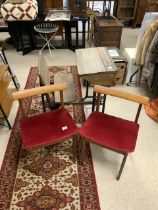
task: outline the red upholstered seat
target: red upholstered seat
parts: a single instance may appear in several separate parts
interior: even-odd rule
[[[22,119],[21,124],[22,139],[24,147],[28,148],[39,147],[37,146],[47,145],[62,141],[62,140],[67,138],[68,137],[77,133],[78,129],[74,121],[68,111],[69,110],[63,109],[59,109],[50,112],[38,114],[39,115],[35,115]]]
[[[72,147],[73,151],[72,159],[75,163],[76,155],[76,138],[78,133],[78,129],[75,122],[67,109],[64,108],[64,91],[67,90],[67,83],[56,83],[58,84],[49,85],[22,90],[12,93],[13,100],[18,100],[23,116],[23,118],[20,123],[21,127],[22,141],[23,147],[30,150],[32,157],[33,162],[36,163],[36,157],[34,154],[34,150],[35,148],[49,145],[58,143],[63,141],[69,138],[72,138]],[[46,112],[37,114],[31,116],[27,116],[28,112],[23,105],[23,101],[25,98],[40,95],[42,96],[42,101],[43,107],[45,107],[44,94],[47,97],[49,93],[54,94],[58,91],[60,98],[60,109],[57,109],[50,112]]]
[[[99,112],[92,112],[86,121],[83,125],[83,126],[80,130],[80,134],[88,139],[93,142],[94,141],[95,143],[104,147],[108,147],[112,149],[115,149],[120,150],[126,152],[133,152],[135,148],[138,133],[139,125],[135,122],[123,119],[109,115]]]
[[[86,121],[80,129],[79,132],[82,138],[82,158],[84,162],[85,141],[89,141],[100,146],[118,153],[124,156],[116,179],[119,180],[121,176],[128,154],[135,150],[138,133],[139,128],[138,121],[140,114],[142,106],[147,104],[149,99],[147,97],[138,95],[120,90],[116,88],[111,88],[95,85],[93,89],[93,99],[92,112]],[[128,103],[134,103],[138,105],[136,114],[134,109],[132,111],[137,115],[131,120],[123,119],[117,116],[108,115],[104,113],[105,106],[104,102],[111,98],[111,103],[119,99],[121,103],[126,101],[126,106],[128,106]],[[119,107],[122,111],[122,106],[118,103],[117,111]],[[101,109],[100,105],[103,105]],[[102,110],[102,112],[99,111]]]

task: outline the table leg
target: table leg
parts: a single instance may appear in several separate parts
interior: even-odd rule
[[[86,20],[82,20],[82,47],[85,48],[85,28]]]

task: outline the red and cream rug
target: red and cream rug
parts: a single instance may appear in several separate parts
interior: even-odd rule
[[[58,210],[62,209],[67,210],[100,210],[99,202],[92,159],[89,144],[87,144],[86,149],[84,166],[81,165],[80,160],[80,148],[78,143],[77,156],[77,160],[74,164],[71,159],[72,151],[72,143],[71,139],[59,144],[35,150],[36,158],[36,164],[33,164],[31,157],[28,151],[21,148],[21,140],[19,124],[21,113],[18,111],[9,141],[0,174],[0,209],[21,210]],[[54,74],[62,72],[66,73],[71,72],[73,76],[73,80],[77,97],[81,99],[81,88],[76,66],[61,67],[50,67],[51,80]],[[42,105],[40,97],[34,97],[31,99],[26,99],[24,102],[25,108],[30,115],[42,111]],[[29,76],[27,81],[26,88],[30,88],[38,85],[37,68],[31,68]],[[83,107],[79,106],[76,106],[69,110],[73,111],[74,117],[77,123],[83,122],[84,118]]]

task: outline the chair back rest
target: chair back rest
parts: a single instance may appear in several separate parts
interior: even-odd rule
[[[12,92],[12,96],[13,100],[18,100],[19,102],[20,107],[24,116],[26,115],[25,112],[23,105],[23,103],[22,103],[25,98],[39,95],[51,93],[58,91],[60,92],[60,98],[61,108],[64,108],[64,102],[63,91],[66,90],[67,90],[67,84],[65,83],[57,83],[59,84],[50,85],[39,87],[32,88],[30,89],[20,90],[13,93]]]
[[[142,105],[146,105],[148,103],[149,99],[149,98],[144,96],[138,95],[131,93],[120,90],[119,90],[112,88],[102,86],[98,85],[95,85],[93,89],[94,94],[93,99],[93,104],[96,104],[96,111],[99,111],[100,106],[101,102],[101,96],[103,95],[107,96],[107,95],[116,97],[131,101],[139,104],[139,105],[135,119],[135,122],[137,122],[139,117],[140,112],[142,107]],[[93,107],[93,112],[94,110],[94,105]]]

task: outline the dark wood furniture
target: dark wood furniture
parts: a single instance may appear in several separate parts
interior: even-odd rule
[[[148,10],[148,6],[147,1],[149,0],[139,0],[138,2],[135,18],[134,23],[134,27],[135,27],[139,24],[140,25],[142,23],[145,12],[150,11]]]
[[[38,49],[42,47],[40,45],[39,47],[38,37],[37,39],[38,34],[34,31],[34,26],[40,23],[46,22],[45,21],[45,16],[42,18],[38,18],[34,20],[30,21],[10,21],[6,22],[8,23],[9,32],[11,36],[14,46],[18,52],[22,51],[23,56],[24,55],[35,49]],[[73,51],[78,48],[85,48],[85,25],[89,18],[85,15],[81,16],[76,16],[74,17],[72,16],[70,21],[60,21],[64,24],[65,34],[64,47],[62,41],[61,44],[63,45],[57,46],[54,47],[58,48],[67,48],[73,50]],[[82,29],[81,34],[82,32],[82,38],[81,43],[79,43],[78,38],[78,22],[81,21],[82,25]],[[76,32],[75,30],[76,36],[76,41],[74,44],[72,41],[72,30],[70,29],[75,26],[76,28]]]
[[[85,14],[86,14],[86,7],[87,1],[85,0],[69,0],[69,7],[71,10],[72,15],[75,16],[73,15],[79,16]]]
[[[114,17],[113,16],[107,17],[95,15],[94,18],[94,40],[95,46],[113,46],[119,48],[120,46],[120,42],[121,38],[122,30],[123,25]]]
[[[116,85],[120,85],[124,84],[124,82],[126,74],[127,66],[127,62],[123,55],[119,49],[115,47],[109,47],[107,48],[109,55],[110,53],[110,56],[112,59],[117,69],[117,71],[115,79],[115,83]]]
[[[114,10],[115,10],[114,14],[119,20],[126,21],[134,21],[135,17],[136,9],[137,9],[137,5],[139,0],[116,0],[115,3],[115,5]]]
[[[104,148],[123,155],[123,159],[120,168],[119,172],[116,179],[119,180],[121,176],[128,154],[134,152],[136,145],[137,137],[139,129],[138,120],[142,106],[147,104],[149,99],[147,97],[138,95],[123,91],[114,88],[102,87],[104,86],[95,85],[94,88],[93,101],[92,112],[87,119],[80,129],[79,132],[82,138],[82,159],[84,163],[84,160],[85,141],[86,141],[96,144]],[[112,112],[109,113],[110,107],[111,107],[109,103],[106,104],[106,113],[100,112],[100,105],[102,96],[109,96],[117,98],[117,102],[119,101],[122,106],[116,103],[116,107],[121,109],[117,109],[117,113],[116,115]],[[130,117],[128,121],[126,117],[124,119],[119,117],[119,112],[121,116],[123,116],[120,111],[122,111],[124,105],[125,100],[126,100],[126,106],[131,105],[134,101],[135,103],[137,112],[136,113],[135,119],[131,118]],[[107,101],[110,97],[106,97]],[[122,101],[121,99],[126,99]],[[138,110],[137,108],[138,104]]]

